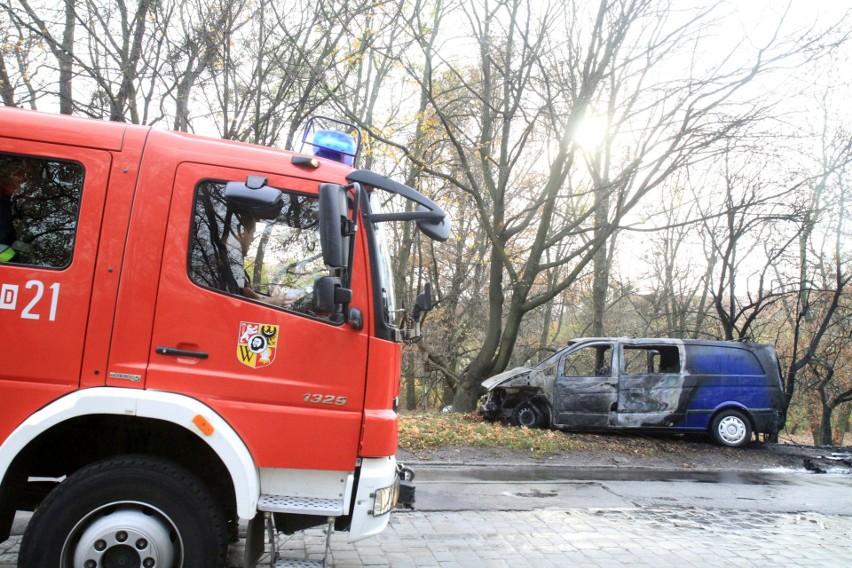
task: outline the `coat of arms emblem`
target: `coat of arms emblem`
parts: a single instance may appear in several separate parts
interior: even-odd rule
[[[258,368],[268,366],[274,361],[277,348],[279,329],[278,325],[265,324],[253,322],[241,322],[237,348],[237,359],[243,364],[249,367]]]

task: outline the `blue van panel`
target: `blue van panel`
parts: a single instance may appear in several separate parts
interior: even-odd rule
[[[766,373],[753,353],[742,348],[701,345],[687,345],[687,371],[693,374],[702,375],[751,375],[763,377]]]
[[[750,409],[761,410],[771,408],[773,404],[770,385],[767,375],[754,353],[738,346],[716,345],[686,345],[687,356],[686,365],[687,370],[694,375],[699,386],[689,406],[689,411],[697,416],[690,421],[707,427],[714,411],[719,408],[734,406],[738,406],[746,410]]]

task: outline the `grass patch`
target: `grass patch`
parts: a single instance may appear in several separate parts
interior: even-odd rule
[[[613,455],[638,458],[676,457],[687,461],[708,454],[724,453],[729,460],[736,461],[745,456],[742,449],[727,449],[716,446],[703,439],[685,437],[672,434],[667,435],[650,435],[637,432],[565,432],[547,429],[531,429],[486,421],[477,413],[464,414],[450,413],[405,413],[400,415],[399,438],[399,447],[410,452],[433,449],[468,447],[520,450],[537,459],[560,454],[591,452],[600,456]],[[761,446],[753,443],[752,449],[759,450]]]
[[[541,457],[567,451],[574,451],[584,449],[581,442],[558,431],[522,428],[484,420],[476,413],[467,414],[447,413],[437,414],[416,413],[400,415],[399,446],[407,451],[414,451],[438,447],[469,446],[488,448],[504,448],[529,451],[533,457]]]

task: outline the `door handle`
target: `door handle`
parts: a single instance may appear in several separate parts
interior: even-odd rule
[[[191,357],[201,359],[208,359],[208,353],[206,352],[185,350],[171,347],[162,346],[158,346],[154,349],[157,354],[170,356],[183,357]]]

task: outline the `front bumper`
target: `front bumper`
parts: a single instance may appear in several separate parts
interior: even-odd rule
[[[399,482],[395,457],[390,456],[383,458],[362,458],[356,494],[349,533],[349,542],[355,541],[374,536],[379,533],[387,526],[390,516],[390,512],[396,504],[399,494]]]

